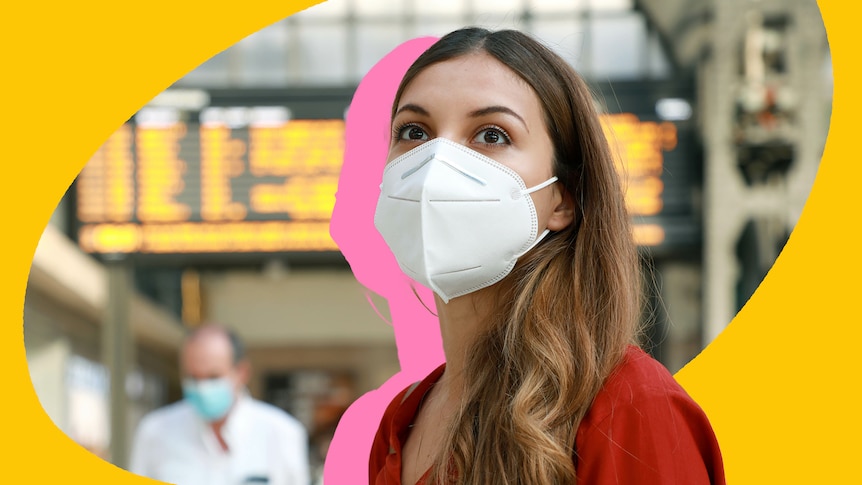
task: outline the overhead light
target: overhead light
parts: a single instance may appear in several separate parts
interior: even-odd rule
[[[693,111],[691,105],[687,100],[680,98],[664,98],[657,101],[655,108],[657,114],[660,119],[668,121],[682,121],[690,119]]]
[[[225,125],[232,129],[237,129],[249,126],[258,127],[277,127],[289,122],[291,118],[291,111],[285,106],[257,106],[255,107],[209,107],[201,111],[200,120],[202,125]]]
[[[135,123],[141,127],[150,127],[154,128],[161,127],[169,127],[179,122],[181,118],[179,110],[174,108],[160,107],[144,107],[135,114]]]
[[[252,126],[266,127],[267,126],[282,126],[290,120],[291,116],[290,110],[286,107],[282,106],[258,106],[250,109],[249,116],[249,121]]]
[[[191,111],[198,111],[210,104],[210,97],[207,92],[199,89],[168,89],[159,94],[148,103],[148,106],[155,107],[163,107]]]

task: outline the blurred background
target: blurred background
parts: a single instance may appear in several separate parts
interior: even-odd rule
[[[605,125],[628,179],[628,202],[648,276],[648,350],[675,373],[723,329],[752,294],[787,241],[813,183],[827,134],[832,100],[831,62],[825,31],[815,0],[368,0],[330,0],[257,32],[198,67],[138,112],[102,146],[64,196],[42,238],[31,269],[24,314],[25,345],[33,383],[47,415],[72,439],[113,463],[126,466],[132,432],[143,414],[181,397],[176,353],[185,328],[210,320],[234,327],[246,342],[253,369],[250,393],[295,415],[309,430],[312,466],[319,464],[336,422],[351,402],[398,371],[399,366],[385,301],[359,285],[328,233],[343,151],[344,117],[357,84],[373,65],[401,42],[424,35],[440,36],[465,24],[529,31],[556,50],[589,81],[604,112]]]

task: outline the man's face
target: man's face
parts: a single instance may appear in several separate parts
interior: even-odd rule
[[[244,385],[245,377],[239,366],[233,364],[233,351],[229,340],[225,335],[217,333],[207,333],[199,335],[185,343],[181,356],[181,367],[184,378],[199,381],[213,379],[225,378],[232,381],[235,393]]]

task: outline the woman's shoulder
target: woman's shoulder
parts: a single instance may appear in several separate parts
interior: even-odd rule
[[[614,369],[608,377],[593,404],[593,411],[600,413],[604,410],[604,406],[612,405],[639,404],[657,399],[664,400],[671,396],[692,400],[663,365],[639,347],[630,344],[626,350],[621,361]]]
[[[666,368],[641,349],[632,345],[606,381],[580,425],[576,444],[579,475],[583,473],[590,477],[598,477],[605,473],[613,473],[617,476],[623,468],[641,483],[724,483],[721,454],[709,421],[702,409],[676,381]]]

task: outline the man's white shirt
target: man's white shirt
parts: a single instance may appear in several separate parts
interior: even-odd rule
[[[139,426],[135,436],[129,470],[137,474],[179,485],[306,485],[310,484],[307,432],[301,423],[280,409],[242,394],[237,400],[222,429],[222,435],[230,451],[223,450],[210,426],[202,420],[187,402],[181,401],[157,410],[144,417]]]

